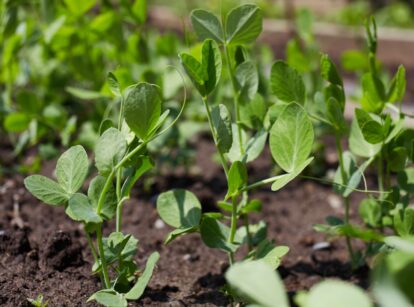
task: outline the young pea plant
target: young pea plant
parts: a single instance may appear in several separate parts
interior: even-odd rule
[[[78,145],[70,148],[59,157],[55,171],[58,182],[40,175],[33,175],[26,178],[24,182],[27,189],[36,197],[45,203],[53,206],[64,205],[66,214],[73,220],[83,224],[91,251],[94,258],[93,273],[100,275],[103,289],[92,295],[89,300],[94,300],[106,306],[127,306],[127,300],[137,300],[143,293],[151,277],[155,265],[159,258],[158,252],[152,253],[148,259],[145,270],[141,272],[133,259],[137,249],[138,240],[131,235],[122,233],[122,210],[124,202],[130,197],[131,189],[142,175],[154,167],[152,160],[146,150],[147,144],[171,128],[180,115],[184,107],[184,102],[178,116],[166,127],[162,127],[170,110],[162,111],[163,103],[159,88],[156,85],[142,82],[129,87],[122,92],[115,76],[111,72],[108,76],[108,85],[120,104],[118,122],[116,126],[109,120],[104,120],[101,129],[102,133],[98,140],[94,150],[95,164],[98,174],[91,180],[86,195],[80,191],[88,174],[89,164],[87,153],[82,146]],[[102,235],[103,223],[116,217],[116,229],[107,238]],[[92,234],[96,234],[96,246],[92,239]]]
[[[216,248],[228,253],[230,264],[234,264],[234,254],[242,245],[246,245],[249,252],[245,259],[262,259],[276,269],[280,263],[281,257],[289,251],[286,246],[276,246],[266,238],[266,225],[263,221],[253,225],[249,223],[248,213],[261,210],[261,201],[249,198],[249,191],[272,183],[272,190],[278,190],[296,177],[313,160],[309,157],[314,137],[312,124],[300,103],[304,101],[304,86],[296,73],[283,62],[276,62],[272,75],[272,87],[286,98],[286,102],[269,109],[267,103],[258,92],[258,84],[257,69],[251,60],[247,60],[245,47],[255,41],[262,29],[262,18],[260,9],[254,5],[242,5],[230,11],[222,21],[210,11],[196,10],[191,13],[191,20],[193,28],[199,38],[203,40],[200,61],[192,55],[185,53],[180,54],[181,62],[188,76],[201,97],[207,116],[211,133],[227,182],[227,192],[223,200],[217,203],[224,213],[202,213],[202,206],[196,196],[190,191],[178,189],[160,194],[157,201],[157,207],[160,217],[168,224],[175,228],[166,239],[167,244],[181,235],[198,232],[205,245],[211,248]],[[249,184],[246,164],[257,158],[265,146],[268,136],[272,155],[276,162],[287,173]],[[212,93],[219,88],[222,69],[222,51],[225,58],[234,99],[231,113],[225,104],[215,104],[212,100]],[[244,224],[238,229],[239,221]],[[230,226],[225,222],[229,220]]]
[[[391,194],[391,172],[403,171],[412,156],[412,142],[411,133],[404,129],[404,114],[392,104],[403,100],[405,89],[405,70],[401,65],[388,88],[381,79],[377,68],[378,62],[376,56],[377,41],[375,19],[370,19],[367,24],[367,36],[370,70],[362,76],[362,83],[363,95],[361,99],[361,108],[356,108],[355,116],[349,129],[344,117],[345,97],[343,82],[331,60],[324,54],[321,59],[321,73],[323,78],[327,83],[323,93],[315,94],[315,102],[321,106],[321,120],[330,125],[334,131],[339,159],[339,165],[334,182],[336,192],[343,197],[345,205],[345,216],[343,220],[336,217],[328,217],[328,225],[316,225],[317,230],[333,234],[345,236],[353,268],[357,268],[364,263],[365,257],[375,252],[380,245],[375,242],[381,242],[384,226],[393,227],[393,214],[400,197],[399,188],[395,187]],[[351,225],[349,219],[350,203],[349,198],[351,194],[358,186],[367,167],[376,163],[376,170],[378,178],[379,200],[372,196],[362,201],[359,208],[359,213],[369,229],[362,228],[356,225]],[[369,243],[365,254],[353,250],[351,243],[351,238],[359,238]],[[413,215],[406,200],[399,207],[402,211],[398,210],[397,219],[402,225],[406,208],[409,216]],[[349,137],[349,151],[343,151],[341,139],[345,136]],[[385,112],[386,107],[397,111],[398,118],[392,118],[389,113]],[[364,158],[364,162],[357,166],[357,157]]]

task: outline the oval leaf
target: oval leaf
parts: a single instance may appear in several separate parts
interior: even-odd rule
[[[306,113],[302,107],[295,103],[291,103],[282,112],[271,128],[270,137],[270,148],[273,157],[279,166],[285,171],[289,173],[293,172],[308,159],[308,157],[311,151],[314,139],[314,133],[312,124]]]
[[[33,175],[28,177],[24,179],[24,184],[27,190],[28,190],[37,198],[43,202],[50,205],[58,205],[65,204],[68,200],[70,196],[62,188],[59,184],[52,180],[44,176],[38,175]]]
[[[261,32],[262,30],[262,12],[260,8],[255,5],[250,4],[246,4],[238,7],[230,11],[227,16],[226,21],[226,38],[228,44],[248,44],[254,42]]]
[[[223,30],[220,22],[217,16],[210,12],[202,9],[192,10],[190,17],[191,22],[193,29],[200,40],[211,39],[221,43],[224,41],[223,36]]]
[[[281,61],[276,61],[273,65],[271,71],[271,88],[276,97],[281,100],[285,102],[296,102],[302,105],[305,103],[306,97],[306,92],[304,83],[299,73],[294,69],[288,66],[285,62]]]
[[[139,83],[131,89],[125,99],[124,114],[127,124],[136,135],[144,141],[148,138],[150,133],[159,120],[161,113],[162,102],[158,87],[155,85],[147,83]]]
[[[176,189],[160,194],[157,200],[157,209],[160,216],[164,222],[176,228],[187,228],[199,225],[201,217],[201,204],[195,195],[189,191],[181,189]]]
[[[232,147],[233,139],[232,133],[231,116],[226,106],[221,104],[212,109],[211,114],[212,122],[217,134],[217,146],[222,153],[227,153],[230,149]]]
[[[86,195],[79,193],[75,193],[69,200],[68,205],[66,209],[66,214],[71,218],[76,221],[81,221],[87,223],[101,223],[102,221],[101,217],[97,214],[93,206]]]
[[[72,147],[65,152],[61,155],[57,162],[56,169],[56,176],[59,183],[62,187],[67,193],[72,194],[76,193],[82,186],[87,174],[89,166],[88,156],[85,150],[82,146],[78,145]]]

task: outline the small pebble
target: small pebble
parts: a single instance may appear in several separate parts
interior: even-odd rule
[[[319,243],[315,243],[312,247],[313,250],[325,250],[330,248],[331,246],[332,245],[328,242],[317,242]]]
[[[157,229],[163,229],[165,227],[165,223],[160,219],[157,219],[154,224],[154,227]]]
[[[332,208],[337,209],[341,208],[342,204],[342,200],[336,195],[332,194],[330,194],[327,199],[327,200],[329,204]]]

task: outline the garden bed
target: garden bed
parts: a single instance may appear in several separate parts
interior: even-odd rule
[[[0,305],[5,306],[29,306],[27,298],[33,298],[42,293],[52,306],[83,306],[89,295],[100,288],[99,278],[89,275],[93,261],[80,225],[66,218],[63,208],[46,206],[35,199],[24,189],[21,175],[3,179],[0,197],[1,214],[0,219]],[[149,193],[142,194],[140,185],[133,192],[134,198],[125,205],[124,216],[125,231],[132,234],[140,240],[136,260],[142,266],[151,252],[157,249],[161,256],[152,279],[142,299],[133,306],[226,306],[227,300],[220,290],[225,284],[223,273],[228,265],[227,257],[221,251],[208,249],[197,235],[185,236],[167,246],[162,243],[171,228],[160,221],[154,206],[157,194],[170,188],[188,188],[199,197],[206,211],[218,210],[215,204],[226,193],[226,183],[220,168],[212,159],[215,148],[207,138],[201,138],[196,147],[196,159],[200,174],[191,176],[177,170],[169,175],[157,177]],[[280,270],[287,290],[291,293],[308,288],[328,276],[349,280],[363,287],[368,286],[368,270],[363,268],[352,274],[343,240],[334,241],[327,244],[317,244],[326,241],[325,235],[313,231],[312,225],[323,222],[327,215],[343,215],[343,207],[340,200],[329,187],[310,181],[296,180],[280,192],[271,192],[267,186],[251,195],[263,201],[263,212],[252,216],[257,221],[264,219],[268,225],[268,237],[278,243],[290,246],[290,253],[284,258]],[[249,174],[253,179],[266,177],[272,164],[269,152],[249,166]],[[356,217],[356,206],[352,206],[351,217]],[[352,204],[357,205],[359,195],[355,194]],[[327,247],[317,251],[317,245]],[[110,223],[107,229],[114,227]]]

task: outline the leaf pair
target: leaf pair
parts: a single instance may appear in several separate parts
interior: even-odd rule
[[[225,22],[225,29],[217,16],[210,12],[205,10],[199,9],[192,11],[190,18],[194,30],[200,40],[212,39],[221,44],[232,44],[237,45],[253,43],[262,31],[262,13],[260,8],[255,5],[247,4],[235,8],[227,14]]]
[[[38,175],[34,175],[27,177],[24,181],[25,187],[37,198],[47,204],[52,205],[57,205],[66,204],[72,195],[73,195],[82,187],[87,175],[89,163],[86,152],[82,146],[78,145],[72,147],[62,154],[57,162],[56,171],[57,182],[50,179],[44,176]]]
[[[193,84],[197,89],[201,96],[206,97],[215,89],[221,77],[222,61],[219,48],[216,42],[210,39],[204,41],[202,48],[202,52],[201,63],[191,55],[186,53],[181,53],[180,56],[181,63],[187,73]]]

